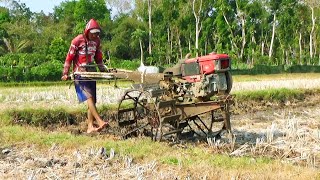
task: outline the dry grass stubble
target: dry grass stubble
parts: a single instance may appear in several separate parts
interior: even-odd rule
[[[214,154],[218,153],[222,154],[226,153],[226,149],[230,156],[239,157],[251,156],[253,164],[250,169],[242,168],[238,170],[234,168],[226,168],[198,163],[193,166],[173,165],[163,164],[157,161],[147,160],[136,162],[133,158],[119,156],[109,159],[111,155],[105,155],[101,157],[100,148],[66,149],[54,145],[50,150],[44,150],[31,146],[17,146],[10,149],[7,156],[5,149],[1,149],[3,153],[0,157],[0,178],[5,179],[17,178],[26,179],[68,179],[72,178],[83,179],[130,179],[134,178],[157,179],[184,179],[188,178],[195,179],[315,179],[320,177],[318,172],[319,168],[320,137],[319,106],[303,107],[294,109],[286,108],[276,108],[268,112],[248,113],[232,117],[232,125],[235,138],[235,146],[230,148],[229,139],[224,139],[211,143],[207,148]],[[84,108],[77,103],[74,90],[66,87],[45,87],[41,88],[0,88],[0,111],[14,108],[24,108],[28,106],[53,108],[58,107]],[[246,89],[262,89],[286,87],[291,88],[320,88],[320,79],[297,79],[295,80],[285,80],[262,82],[235,82],[232,92],[240,91]],[[98,105],[116,103],[125,90],[103,86],[98,87]],[[255,165],[255,158],[260,156],[275,157],[279,160],[268,165]],[[300,166],[291,166],[286,164],[295,164]]]

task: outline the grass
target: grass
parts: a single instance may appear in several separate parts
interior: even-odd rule
[[[257,158],[253,164],[252,162],[252,158],[248,157],[240,157],[234,158],[227,155],[213,154],[207,148],[195,147],[183,149],[179,148],[174,148],[165,143],[153,142],[148,138],[123,140],[123,141],[112,140],[102,136],[96,137],[92,137],[84,135],[75,135],[65,132],[48,132],[44,131],[39,128],[29,127],[25,127],[13,125],[14,126],[2,126],[0,130],[2,146],[10,146],[16,144],[32,144],[44,149],[52,147],[54,145],[58,145],[67,149],[80,149],[88,147],[102,146],[108,149],[113,148],[117,152],[123,155],[130,156],[139,161],[153,159],[167,165],[181,165],[191,167],[195,164],[206,164],[210,166],[218,167],[226,169],[241,168],[250,168],[254,163],[254,166],[261,164],[264,165],[275,162],[269,158]]]
[[[251,91],[242,91],[234,93],[236,97],[235,97],[237,101],[246,101],[250,100],[255,101],[267,101],[284,102],[290,100],[303,100],[305,97],[306,92],[308,92],[311,90],[295,89],[279,88],[281,89],[271,89],[254,91],[250,90]],[[314,90],[315,93],[318,90]]]
[[[93,137],[82,135],[77,136],[64,132],[50,132],[44,131],[38,128],[17,126],[1,126],[0,131],[0,139],[2,143],[2,147],[15,145],[16,146],[27,146],[34,145],[45,150],[55,145],[69,150],[76,149],[84,150],[90,147],[105,147],[107,150],[114,149],[116,153],[117,158],[126,157],[130,157],[137,163],[147,163],[151,161],[158,161],[160,167],[173,169],[186,171],[196,177],[197,176],[208,174],[208,177],[219,177],[223,179],[231,179],[236,173],[239,178],[252,177],[250,178],[268,177],[272,179],[275,177],[285,177],[287,180],[287,174],[291,176],[294,175],[292,179],[296,179],[300,177],[308,178],[313,177],[313,178],[320,177],[319,173],[315,170],[282,163],[278,160],[275,160],[268,157],[233,157],[229,156],[227,151],[224,153],[213,153],[209,147],[201,146],[188,147],[186,148],[172,147],[165,143],[154,142],[149,139],[143,138],[139,139],[117,140],[113,140],[104,136],[97,136]]]
[[[64,147],[69,148],[73,148],[77,147],[77,145],[81,144],[85,144],[85,142],[90,142],[89,137],[83,136],[75,136],[65,132],[54,132],[50,133],[43,131],[39,128],[25,126],[12,125],[8,126],[0,127],[1,139],[4,146],[10,146],[17,143],[30,144],[34,144],[40,147],[45,148],[51,147],[54,144],[59,144]]]

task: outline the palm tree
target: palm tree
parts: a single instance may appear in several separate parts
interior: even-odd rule
[[[12,38],[7,37],[3,37],[2,39],[3,43],[0,47],[0,52],[5,54],[6,53],[17,53],[22,52],[26,49],[30,47],[31,47],[32,43],[30,40],[20,40],[22,41],[15,40]]]

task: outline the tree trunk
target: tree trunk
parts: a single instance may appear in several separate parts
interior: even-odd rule
[[[261,55],[264,56],[264,48],[265,44],[263,40],[261,43]]]
[[[227,19],[225,15],[225,13],[223,13],[223,15],[224,19],[228,26],[228,30],[229,30],[231,35],[231,39],[230,42],[231,40],[232,50],[234,50],[234,52],[238,52],[238,48],[236,43],[234,43],[236,42],[232,40],[235,39],[234,36],[234,34],[232,30],[231,25],[230,25],[228,20]],[[239,54],[238,55],[239,57]]]
[[[275,34],[276,26],[276,13],[274,13],[273,24],[272,36],[270,44],[269,55],[269,59],[271,59],[273,51],[273,46]]]
[[[259,38],[261,42],[261,56],[264,56],[264,51],[265,43],[264,36],[264,32],[265,31],[261,30],[261,36]]]
[[[188,42],[189,52],[191,52],[191,34],[190,32]]]
[[[302,34],[300,31],[299,36],[299,64],[302,65]]]
[[[199,35],[201,31],[201,27],[202,29],[201,25],[199,28],[200,22],[200,15],[202,8],[202,0],[200,0],[200,6],[197,12],[195,10],[195,4],[196,0],[193,0],[193,12],[195,19],[196,23],[195,21],[196,25],[196,32],[195,36],[196,34],[195,40],[196,40],[195,44],[196,52],[196,56],[200,55],[198,54],[199,52]]]
[[[166,54],[167,62],[169,65],[170,63],[170,27],[168,27],[167,30],[167,51],[166,49],[167,53],[166,51],[167,56]]]
[[[206,39],[205,44],[204,54],[208,54],[207,53],[208,39],[207,41]]]
[[[180,56],[180,59],[184,58],[183,57],[182,51],[181,42],[180,36],[178,36],[178,44]]]
[[[170,34],[170,57],[173,57],[172,54],[173,56],[173,32],[171,29]],[[169,64],[171,64],[171,58],[170,59]]]
[[[310,34],[310,58],[313,58],[314,54],[313,56],[313,37],[315,26],[315,20],[316,20],[314,16],[314,9],[313,7],[309,7],[311,8],[311,16],[312,16],[311,18],[312,22],[312,26]]]
[[[151,22],[152,13],[151,0],[148,0],[148,7],[149,23],[149,55],[153,54],[152,53],[152,20]]]
[[[244,50],[246,43],[246,39],[245,24],[245,19],[242,15],[241,19],[242,25],[242,44],[240,56],[241,60],[244,54]]]
[[[240,59],[243,59],[244,54],[244,50],[246,43],[246,38],[245,23],[245,15],[240,9],[238,6],[238,4],[236,0],[237,11],[237,15],[240,19],[242,31],[242,45],[240,53]]]
[[[252,49],[251,62],[250,66],[252,67],[254,64],[254,58],[256,57],[255,54],[255,48],[250,48]],[[251,40],[252,44],[253,44],[257,45],[256,44],[255,38],[253,33],[252,36]]]
[[[139,38],[140,51],[141,55],[141,66],[143,63],[143,51],[142,40]]]

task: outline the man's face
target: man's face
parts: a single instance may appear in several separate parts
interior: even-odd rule
[[[88,35],[88,39],[91,40],[96,40],[94,39],[99,38],[99,34],[101,33],[96,32],[98,33],[93,33],[89,32]]]

